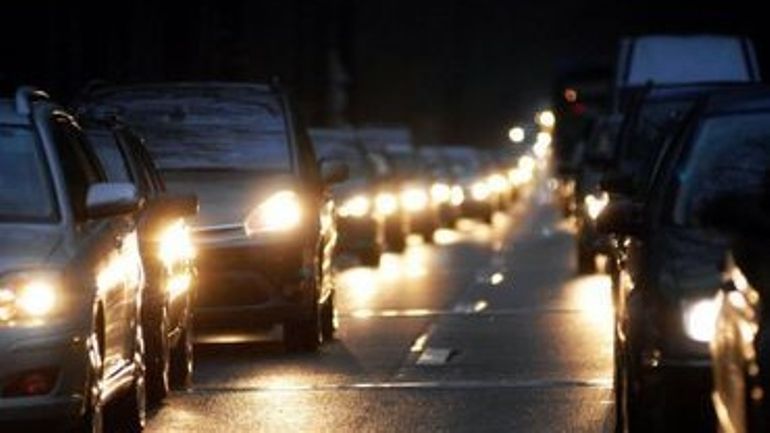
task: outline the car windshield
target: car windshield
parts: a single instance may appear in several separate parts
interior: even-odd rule
[[[283,111],[278,99],[265,92],[239,88],[170,89],[133,90],[107,97],[99,102],[101,109],[117,114],[141,133],[160,170],[187,169],[235,169],[263,171],[287,171],[291,169],[291,156]]]
[[[0,126],[0,220],[13,222],[20,221],[55,221],[58,217],[57,207],[52,193],[49,172],[34,135],[28,128]]]
[[[361,150],[352,145],[335,142],[316,142],[315,147],[318,159],[326,159],[339,160],[346,163],[349,168],[349,177],[352,179],[361,179],[370,177],[373,173],[370,165],[370,161],[366,158],[366,154]]]
[[[740,194],[761,194],[770,168],[770,112],[756,112],[724,115],[707,119],[702,125],[685,164],[679,173],[682,187],[675,206],[675,217],[678,222],[684,222],[701,211],[703,206],[715,199],[729,195]]]
[[[639,113],[630,135],[626,142],[624,157],[626,161],[637,163],[643,163],[655,155],[661,132],[676,115],[684,112],[694,104],[694,100],[667,100],[663,101],[651,101],[644,104]]]

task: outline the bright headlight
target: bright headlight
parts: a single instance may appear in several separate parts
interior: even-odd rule
[[[45,317],[51,314],[57,306],[57,284],[53,276],[20,276],[0,281],[0,321],[9,321],[19,319],[37,319]]]
[[[398,207],[398,201],[394,194],[388,193],[380,193],[376,198],[375,205],[377,212],[383,215],[391,215],[397,211]]]
[[[450,202],[454,206],[458,206],[462,205],[465,199],[465,195],[461,186],[457,185],[453,185],[451,189]]]
[[[431,196],[434,201],[438,203],[445,203],[450,201],[452,192],[450,187],[446,184],[442,183],[434,183],[431,188]]]
[[[369,214],[371,207],[371,203],[369,199],[363,195],[359,195],[351,198],[346,201],[340,206],[339,211],[340,216],[345,217],[353,217],[360,218]]]
[[[476,181],[471,187],[471,195],[475,200],[480,201],[486,200],[490,194],[490,189],[486,182],[480,181]]]
[[[507,189],[508,185],[507,179],[502,175],[497,173],[489,176],[488,181],[489,185],[493,191],[498,192],[498,193],[503,192]]]
[[[165,266],[172,267],[176,264],[194,258],[196,253],[191,237],[189,228],[182,219],[178,219],[164,229],[160,234],[158,238],[158,256]]]
[[[596,220],[609,203],[609,196],[607,192],[603,192],[600,194],[590,194],[585,197],[584,201],[586,208],[587,213],[592,220]]]
[[[717,314],[718,316],[718,303],[713,299],[701,299],[693,301],[686,301],[682,303],[683,311],[683,323],[685,332],[689,338],[698,342],[707,343],[711,341],[715,333]]]
[[[300,224],[302,216],[302,210],[299,198],[295,192],[286,190],[274,194],[255,208],[246,219],[244,223],[245,232],[250,236],[256,234],[267,232],[278,232],[287,231],[295,228]]]
[[[429,200],[428,195],[425,190],[417,188],[406,189],[406,190],[402,192],[401,200],[403,205],[406,210],[414,212],[424,210],[427,206]]]

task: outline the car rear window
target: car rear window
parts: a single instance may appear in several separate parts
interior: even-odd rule
[[[27,222],[31,221],[50,222],[58,220],[58,210],[51,186],[50,173],[35,135],[27,127],[20,127],[0,126],[0,220],[8,222]]]
[[[155,159],[159,169],[231,169],[289,171],[292,166],[291,153],[283,110],[280,101],[272,94],[247,88],[165,88],[119,91],[99,100],[97,109],[118,115],[137,130],[146,140],[146,144]]]

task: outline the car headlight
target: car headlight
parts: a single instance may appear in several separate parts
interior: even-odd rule
[[[360,218],[369,214],[371,207],[370,199],[362,195],[358,195],[347,200],[340,206],[339,211],[340,216],[345,217],[353,217]]]
[[[431,188],[431,196],[434,201],[438,203],[445,203],[450,201],[452,192],[450,186],[446,184],[442,183],[434,183]]]
[[[390,193],[381,193],[377,195],[375,201],[375,205],[377,212],[381,214],[386,216],[394,214],[398,209],[398,201],[395,195]]]
[[[196,254],[195,248],[192,240],[189,228],[182,219],[178,219],[164,228],[158,236],[158,256],[165,266],[170,268],[177,264],[194,258]]]
[[[244,229],[247,235],[251,235],[268,232],[281,232],[291,230],[299,226],[302,218],[302,208],[299,197],[295,192],[286,190],[275,193],[259,205],[249,214],[244,223]]]
[[[462,187],[458,185],[454,185],[451,189],[450,198],[450,203],[454,206],[458,206],[462,205],[465,199],[465,195]]]
[[[598,195],[594,194],[590,194],[585,197],[584,202],[588,216],[593,220],[596,220],[609,203],[610,199],[607,192],[603,192]]]
[[[490,189],[486,182],[480,181],[476,181],[471,187],[471,195],[475,200],[480,201],[486,200],[490,195]]]
[[[707,343],[711,341],[715,333],[717,316],[719,308],[715,299],[710,298],[698,299],[700,300],[686,301],[682,303],[684,331],[688,337],[697,342]]]
[[[5,322],[29,319],[42,319],[52,314],[56,309],[58,302],[58,291],[59,285],[57,276],[50,274],[20,274],[0,279],[0,322]]]
[[[424,210],[427,206],[429,200],[428,195],[425,190],[417,188],[403,190],[401,198],[404,207],[406,210],[414,212]]]
[[[499,174],[494,174],[488,177],[488,181],[490,188],[494,191],[498,193],[504,192],[507,189],[508,185],[507,179],[503,175]]]

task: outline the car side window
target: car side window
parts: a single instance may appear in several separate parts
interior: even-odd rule
[[[88,190],[91,186],[105,180],[103,173],[95,161],[95,157],[87,150],[84,137],[69,119],[63,116],[54,116],[53,121],[53,129],[56,148],[62,169],[71,207],[76,218],[81,220],[86,218],[86,201]]]

